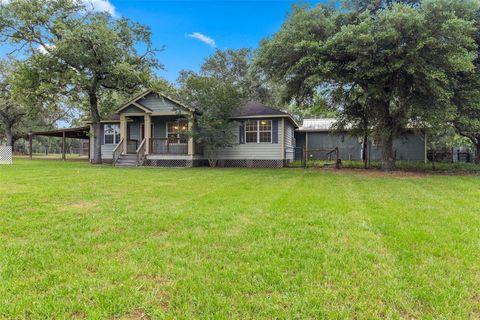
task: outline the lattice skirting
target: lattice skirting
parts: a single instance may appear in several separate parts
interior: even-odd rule
[[[0,146],[0,164],[12,164],[13,159],[12,156],[12,147],[10,146]]]
[[[143,164],[144,166],[159,167],[179,167],[179,168],[203,166],[208,165],[208,161],[204,160],[194,159],[196,160],[178,159],[146,159]]]
[[[285,160],[239,160],[221,159],[217,161],[217,167],[234,167],[257,168],[281,168],[286,166],[287,164]],[[188,167],[209,166],[208,160],[203,160],[195,159],[197,160],[175,159],[146,159],[143,164],[144,166],[157,167]]]
[[[218,160],[217,165],[219,167],[237,167],[258,168],[281,168],[285,166],[284,160],[234,160],[227,159],[223,160]]]

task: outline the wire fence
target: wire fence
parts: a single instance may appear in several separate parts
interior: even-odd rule
[[[339,152],[338,148],[322,149],[307,149],[299,147],[295,147],[291,148],[287,148],[285,152],[285,158],[290,160],[287,160],[286,166],[291,167],[299,167],[303,168],[312,167],[333,167],[337,168],[337,169],[341,167],[341,160],[339,157]]]

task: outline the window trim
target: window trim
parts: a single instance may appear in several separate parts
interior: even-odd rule
[[[121,139],[120,134],[120,128],[119,124],[114,123],[112,124],[104,124],[103,129],[103,133],[104,137],[103,144],[106,145],[117,145],[119,144]],[[113,137],[113,143],[107,143],[106,140],[106,136],[109,135],[109,136],[113,134],[107,134],[106,132],[106,128],[107,126],[111,126],[114,130]],[[118,139],[117,141],[117,137],[118,135]]]
[[[180,142],[181,138],[180,136],[182,133],[177,132],[177,133],[169,131],[169,124],[176,123],[180,124],[181,123],[185,123],[186,125],[187,130],[184,132],[188,132],[188,122],[186,121],[180,121],[176,120],[178,121],[170,121],[166,122],[166,138],[169,139],[169,134],[176,134],[179,142],[174,142],[171,144],[188,144],[188,138],[186,139],[187,141],[185,142]]]
[[[273,120],[271,119],[249,119],[244,122],[244,138],[245,144],[249,143],[266,144],[272,144],[273,142]],[[248,121],[256,122],[256,136],[256,142],[249,142],[247,141],[247,122],[250,122]],[[269,132],[270,134],[270,142],[261,142],[260,139],[260,133],[263,132]],[[260,130],[260,122],[262,121],[268,121],[270,124],[270,130],[268,131],[264,130]],[[248,131],[250,133],[255,132],[255,131]]]

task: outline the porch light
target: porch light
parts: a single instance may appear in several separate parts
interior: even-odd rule
[[[177,130],[178,128],[178,126],[174,126],[174,129]]]
[[[263,120],[259,123],[261,123],[261,125],[266,125],[267,123],[267,121]]]

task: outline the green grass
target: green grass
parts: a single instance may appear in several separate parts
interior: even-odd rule
[[[346,319],[397,318],[476,319],[480,318],[480,176],[387,175],[352,172],[291,169],[190,169],[116,168],[73,162],[16,160],[14,166],[0,166],[0,318],[58,319],[69,318],[143,318],[223,318],[236,319],[311,318]]]
[[[422,161],[396,161],[396,170],[400,171],[421,172],[434,172],[457,173],[480,173],[480,165],[472,163],[456,162],[457,163],[437,162],[433,163],[431,162],[425,163]],[[327,166],[333,167],[336,160],[326,161],[328,160],[310,160],[306,163],[308,167],[312,167],[321,168]],[[342,160],[342,167],[352,169],[363,169],[365,164],[361,161]],[[382,165],[380,161],[371,161],[368,166],[369,169],[381,170]],[[299,160],[291,163],[291,167],[300,167],[302,164]]]

